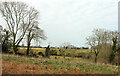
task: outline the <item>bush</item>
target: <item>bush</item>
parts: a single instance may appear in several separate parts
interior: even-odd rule
[[[49,53],[49,55],[57,55],[57,51],[55,50],[50,50]]]
[[[62,49],[59,50],[59,54],[60,56],[64,55],[65,51]]]
[[[71,57],[72,57],[71,53],[67,53],[66,56]]]
[[[87,53],[86,56],[87,59],[90,59],[92,57],[92,53]]]
[[[8,45],[6,44],[2,44],[2,52],[7,53],[9,52],[8,47]]]
[[[80,57],[85,58],[85,53],[78,53],[76,57]]]
[[[44,54],[41,52],[39,52],[38,55],[42,55],[40,56],[44,57]]]

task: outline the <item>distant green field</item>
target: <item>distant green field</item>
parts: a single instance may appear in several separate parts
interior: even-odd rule
[[[108,65],[102,64],[96,64],[82,61],[74,59],[67,60],[65,59],[57,58],[59,59],[49,58],[51,59],[43,58],[35,58],[20,56],[13,55],[3,54],[2,56],[2,60],[5,61],[10,62],[8,63],[13,62],[16,64],[20,65],[24,64],[37,65],[37,67],[41,67],[41,68],[36,69],[38,70],[38,74],[39,72],[39,71],[43,70],[43,73],[48,73],[52,72],[57,73],[56,71],[64,71],[65,74],[75,73],[86,74],[114,74],[118,72],[118,66],[111,65],[107,64]],[[45,68],[47,69],[42,69],[42,67],[47,67]]]

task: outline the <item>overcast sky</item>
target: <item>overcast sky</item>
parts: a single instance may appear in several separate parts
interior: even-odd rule
[[[24,2],[29,6],[31,6],[38,10],[40,13],[40,19],[39,17],[40,26],[45,32],[45,33],[48,38],[46,41],[42,41],[41,45],[44,46],[48,45],[49,42],[52,46],[58,46],[63,43],[65,42],[69,42],[74,45],[77,46],[81,47],[83,46],[87,46],[86,43],[86,37],[90,36],[92,34],[92,30],[96,28],[104,28],[110,30],[117,30],[118,28],[118,0],[10,0],[13,1],[20,1]],[[4,23],[3,22],[0,16],[0,24]],[[9,0],[0,0],[1,1],[11,1]]]

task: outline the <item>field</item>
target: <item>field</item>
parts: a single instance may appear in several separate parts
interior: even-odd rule
[[[92,51],[88,49],[67,49],[69,50],[64,50],[68,53],[76,53],[74,54],[83,53],[88,53]],[[30,48],[30,53],[38,54],[36,53],[41,52],[44,54],[45,52],[45,48]],[[26,53],[27,48],[23,47],[19,47],[18,49],[19,51],[18,52],[22,53]],[[56,50],[58,55],[60,54],[59,49],[50,48],[52,49],[49,50]]]
[[[77,56],[75,55],[80,54],[82,55],[91,53],[91,50],[87,49],[67,49],[65,50],[66,54],[74,54],[70,56],[69,55],[65,57],[60,55],[60,53],[59,49],[56,49],[52,48],[49,50],[55,50],[57,51],[57,55],[50,55],[50,57],[48,58],[43,57],[37,54],[40,52],[43,52],[41,53],[45,54],[45,48],[30,48],[30,54],[34,54],[39,57],[35,58],[37,57],[26,56],[25,53],[26,55],[26,48],[22,47],[19,47],[18,50],[19,54],[20,53],[25,55],[19,56],[21,55],[6,54],[2,54],[3,72],[3,74],[114,74],[118,73],[118,66],[114,65],[99,63],[94,63],[88,59],[87,59],[83,57],[73,57],[74,55]]]
[[[114,74],[118,72],[118,66],[106,64],[102,64],[98,63],[97,64],[88,62],[82,61],[82,59],[77,60],[77,59],[74,58],[64,59],[61,57],[60,57],[57,59],[53,58],[55,57],[45,58],[41,57],[37,58],[32,57],[20,56],[15,55],[3,54],[2,56],[3,70],[3,74]]]

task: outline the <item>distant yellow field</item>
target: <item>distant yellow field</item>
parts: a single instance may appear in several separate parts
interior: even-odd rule
[[[68,52],[81,53],[88,53],[92,51],[89,49],[70,49],[70,52],[69,49],[66,49],[68,50],[64,50]],[[30,52],[31,51],[35,53],[42,52],[44,53],[45,52],[45,48],[30,48]],[[18,48],[19,52],[24,53],[26,52],[27,48],[23,47],[20,47]],[[57,52],[58,55],[59,53],[59,49],[53,49],[56,50]],[[53,48],[50,49],[52,50]]]
[[[91,52],[91,50],[89,49],[80,49],[75,51],[79,52]]]
[[[34,53],[43,52],[44,53],[45,52],[45,48],[30,48],[30,52],[31,51]],[[24,53],[26,52],[27,48],[21,47],[19,47],[18,50],[19,52]]]

